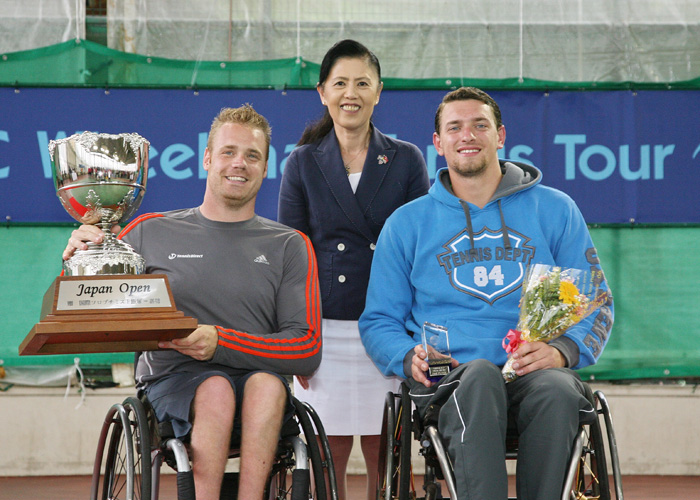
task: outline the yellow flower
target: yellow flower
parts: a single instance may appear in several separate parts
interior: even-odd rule
[[[572,283],[567,281],[561,281],[560,283],[559,298],[563,303],[568,304],[573,304],[577,302],[577,296],[579,292],[578,288]]]

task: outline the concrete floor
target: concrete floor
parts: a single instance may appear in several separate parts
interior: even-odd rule
[[[0,477],[0,500],[72,500],[88,498],[90,491],[90,476],[25,476],[23,477]],[[623,487],[626,500],[700,500],[700,476],[624,476]],[[365,484],[365,476],[359,475],[348,476],[348,500],[364,500]],[[176,499],[175,477],[169,474],[161,476],[160,500]]]

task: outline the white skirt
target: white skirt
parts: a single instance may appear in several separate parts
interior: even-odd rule
[[[322,325],[323,345],[323,353],[320,367],[309,380],[309,390],[302,389],[295,377],[294,382],[294,394],[297,399],[308,402],[316,411],[320,417],[327,435],[332,436],[379,435],[381,430],[385,397],[388,391],[397,391],[401,381],[398,377],[385,377],[376,367],[368,356],[360,339],[358,321],[347,321],[323,319]]]

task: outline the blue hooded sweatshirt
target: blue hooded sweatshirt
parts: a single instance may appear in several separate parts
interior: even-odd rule
[[[501,367],[508,359],[501,341],[517,325],[522,282],[527,265],[539,263],[579,269],[600,269],[598,258],[585,222],[574,201],[561,191],[541,185],[541,172],[533,166],[501,160],[503,177],[492,199],[482,209],[453,195],[447,169],[440,170],[428,194],[399,208],[388,219],[381,233],[375,250],[365,308],[359,322],[362,341],[370,357],[384,374],[409,377],[414,346],[421,343],[421,330],[424,322],[444,325],[448,330],[452,357],[461,363],[477,359],[486,359]],[[611,298],[605,305],[550,343],[562,352],[570,368],[578,369],[595,363],[606,344],[613,321],[613,307]]]

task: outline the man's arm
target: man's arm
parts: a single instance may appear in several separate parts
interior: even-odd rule
[[[519,377],[537,370],[558,367],[566,367],[578,369],[594,364],[600,355],[607,341],[613,320],[613,305],[611,296],[608,301],[590,316],[571,328],[562,336],[548,343],[536,342],[522,344],[513,355],[513,367]],[[601,290],[610,290],[602,275],[600,264],[584,218],[571,198],[562,193],[558,199],[561,205],[548,216],[544,228],[550,235],[550,249],[556,265],[566,268],[590,270],[600,277]]]
[[[268,370],[284,375],[312,375],[320,363],[322,346],[321,335],[321,311],[316,260],[310,240],[303,234],[297,232],[285,242],[284,270],[282,281],[275,297],[275,302],[278,331],[271,333],[246,332],[222,326],[216,326],[217,335],[216,346],[212,361],[237,368],[253,370]]]
[[[398,226],[396,213],[388,219],[381,233],[375,250],[364,312],[359,321],[361,339],[368,354],[380,371],[386,375],[394,375],[404,378],[412,374],[404,370],[404,358],[413,351],[417,343],[406,329],[406,322],[411,313],[413,298],[413,292],[410,280],[410,273],[412,258],[410,242],[402,241],[399,231],[393,229]]]
[[[614,319],[614,310],[612,294],[601,307],[579,323],[570,328],[562,337],[554,340],[549,344],[560,350],[566,359],[568,367],[575,369],[579,369],[596,363],[608,340]],[[574,202],[570,199],[570,208],[568,216],[560,242],[553,252],[556,264],[563,267],[575,268],[594,272],[598,275],[600,290],[611,291],[602,271],[595,247],[584,219]]]

